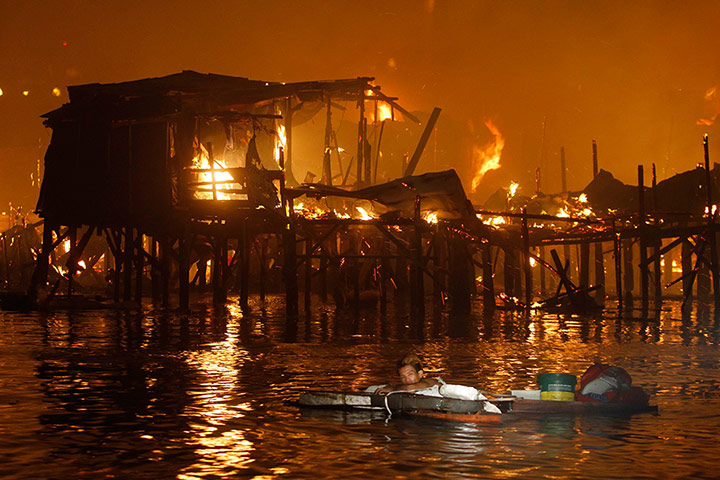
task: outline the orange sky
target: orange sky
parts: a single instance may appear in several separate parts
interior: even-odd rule
[[[483,122],[491,118],[506,139],[501,169],[487,174],[481,186],[481,198],[514,179],[531,192],[534,168],[542,163],[545,191],[559,191],[559,149],[564,145],[569,166],[568,187],[579,190],[591,180],[591,140],[597,140],[601,165],[627,183],[635,181],[636,164],[656,164],[661,179],[702,162],[702,133],[710,133],[711,160],[720,159],[720,127],[696,125],[699,118],[710,118],[720,110],[720,94],[705,96],[720,80],[720,2],[648,1],[398,1],[375,7],[352,1],[138,1],[4,0],[0,9],[0,165],[0,206],[12,200],[32,209],[36,194],[30,185],[30,176],[50,137],[37,116],[67,101],[64,85],[120,81],[164,75],[187,69],[275,81],[292,81],[374,76],[385,92],[400,97],[400,103],[410,109],[428,112],[435,106],[443,108],[442,118],[476,131],[469,140],[481,145],[492,139]],[[467,186],[470,180],[469,158],[458,158],[456,165]],[[60,98],[49,93],[55,86],[63,89]]]

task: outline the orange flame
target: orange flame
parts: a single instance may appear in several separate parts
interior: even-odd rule
[[[476,146],[473,147],[473,163],[476,173],[472,181],[472,192],[476,191],[483,177],[488,171],[500,168],[500,160],[504,144],[504,139],[497,128],[490,119],[484,123],[494,137],[493,142],[482,149]]]
[[[217,189],[230,189],[235,181],[230,173],[225,170],[228,166],[226,165],[224,160],[214,159],[214,166],[215,172],[209,171],[197,173],[199,182],[211,182],[215,184],[217,200],[226,200],[234,198],[231,194],[224,192],[217,191]],[[193,167],[199,169],[211,169],[211,166],[207,150],[203,146],[198,155],[193,158]],[[195,191],[194,198],[202,200],[213,200],[213,192],[212,185],[204,185]],[[227,183],[219,183],[221,182],[229,182]]]

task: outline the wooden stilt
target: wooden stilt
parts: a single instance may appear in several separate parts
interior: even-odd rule
[[[179,253],[178,269],[179,273],[179,308],[182,310],[189,310],[189,289],[190,249],[190,241],[188,233],[186,231],[179,239],[178,245]]]
[[[546,292],[546,270],[543,266],[540,269],[540,291],[543,296]],[[545,255],[545,247],[540,246],[538,256],[542,262],[546,262]]]
[[[532,273],[530,262],[530,242],[528,225],[527,220],[527,213],[525,207],[522,207],[522,216],[521,231],[523,243],[523,267],[525,279],[525,304],[527,309],[531,308],[533,298],[532,291],[533,288]]]
[[[639,218],[638,223],[640,263],[641,287],[641,307],[643,312],[647,312],[649,305],[649,277],[647,261],[647,236],[645,210],[645,197],[644,176],[643,165],[638,165],[638,212]]]
[[[170,251],[172,247],[167,235],[163,234],[160,238],[160,246],[159,250],[160,260],[161,290],[162,304],[163,308],[169,308],[170,302],[170,266],[171,258]]]
[[[135,303],[141,306],[142,302],[143,291],[144,271],[144,236],[139,229],[135,242],[135,254],[134,258],[135,270]]]
[[[683,295],[686,300],[692,300],[693,296],[691,278],[691,273],[693,269],[692,256],[692,244],[687,239],[682,242],[681,251],[682,286]]]
[[[161,296],[161,278],[159,258],[159,250],[157,238],[154,236],[150,238],[150,245],[151,249],[150,254],[151,259],[150,264],[151,288],[151,296],[154,303],[160,300]]]
[[[123,278],[124,287],[123,296],[123,300],[128,303],[132,298],[132,272],[134,244],[133,227],[129,226],[125,226],[124,245]]]
[[[483,300],[484,312],[491,312],[495,307],[495,297],[493,271],[493,263],[492,248],[488,243],[482,246],[483,272],[482,282],[483,288]]]
[[[68,268],[68,284],[67,295],[72,297],[74,284],[74,276],[78,267],[76,258],[77,254],[76,250],[77,246],[77,226],[69,226],[70,233],[69,234],[70,245],[69,258],[67,266]]]
[[[304,307],[306,312],[309,312],[311,307],[311,288],[312,284],[311,280],[312,276],[312,238],[308,236],[304,243],[305,259],[304,282]]]
[[[243,223],[240,234],[240,238],[238,244],[240,251],[240,305],[243,309],[247,309],[249,304],[249,288],[250,266],[250,253],[251,243],[247,225]],[[293,275],[295,282],[290,288],[294,288],[295,295],[294,300],[294,307],[297,307],[297,276]],[[296,258],[292,254],[292,273],[295,274],[295,268]],[[294,228],[291,233],[292,241],[293,254],[295,251]],[[297,309],[293,310],[297,315]]]
[[[623,308],[623,296],[622,273],[622,255],[621,240],[619,232],[617,232],[615,223],[613,220],[613,242],[614,256],[615,278],[615,285],[618,307],[618,312],[619,316],[622,316]]]

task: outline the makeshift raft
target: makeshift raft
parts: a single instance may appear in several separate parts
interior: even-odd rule
[[[321,391],[308,391],[300,394],[298,403],[302,406],[318,408],[344,409],[385,410],[393,414],[410,414],[463,422],[489,424],[502,422],[503,419],[516,418],[522,415],[542,414],[625,415],[640,413],[654,413],[658,411],[657,406],[616,403],[540,400],[532,400],[509,395],[487,400],[464,400],[442,397],[434,397],[414,394],[409,392],[396,392],[386,395],[378,395],[367,393],[352,393]],[[500,414],[486,413],[482,404],[487,401],[495,405],[504,413]]]

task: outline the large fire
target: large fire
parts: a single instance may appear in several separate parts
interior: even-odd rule
[[[500,160],[504,144],[504,140],[500,132],[490,119],[484,123],[494,137],[493,142],[482,149],[476,146],[473,147],[473,165],[476,172],[471,185],[471,191],[476,191],[483,177],[488,171],[500,168]]]
[[[195,191],[194,195],[196,199],[205,200],[229,200],[237,197],[227,191],[232,189],[235,182],[232,176],[227,170],[228,167],[223,160],[213,159],[213,165],[211,165],[208,152],[202,145],[199,154],[193,158],[193,168],[203,170],[197,174],[198,181],[202,183]]]

